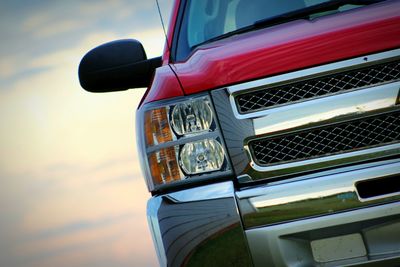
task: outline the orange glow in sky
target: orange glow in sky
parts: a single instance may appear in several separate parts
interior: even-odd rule
[[[0,266],[9,267],[32,266],[158,266],[157,261],[146,219],[146,202],[150,196],[140,171],[135,141],[135,110],[145,89],[105,94],[94,94],[86,92],[79,86],[77,70],[80,59],[87,51],[100,44],[117,39],[134,38],[142,42],[149,58],[161,55],[164,44],[164,37],[154,1],[120,0],[72,1],[0,1],[0,4],[0,99]],[[167,14],[172,1],[160,0],[161,6]]]

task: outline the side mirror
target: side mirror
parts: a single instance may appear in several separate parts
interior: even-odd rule
[[[135,88],[146,87],[150,85],[151,80],[156,68],[161,67],[161,57],[159,57],[147,60],[147,57],[142,45],[139,41],[131,39],[132,40],[118,40],[101,45],[88,52],[82,59],[79,66],[79,80],[82,87],[89,92],[108,92],[125,90],[131,88]]]

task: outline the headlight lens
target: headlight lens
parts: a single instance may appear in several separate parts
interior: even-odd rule
[[[183,169],[185,173],[190,174],[196,174],[220,170],[224,162],[224,152],[221,144],[217,140],[213,139],[207,139],[185,144],[182,149],[180,155],[180,162]]]
[[[168,101],[170,104],[161,105],[154,103],[146,107],[142,107],[137,114],[138,145],[142,155],[141,159],[149,190],[153,191],[167,185],[180,183],[188,179],[193,181],[196,179],[208,179],[206,173],[219,172],[225,175],[231,170],[229,166],[219,129],[215,120],[216,118],[209,97],[204,95],[199,97],[193,97],[179,101],[173,100]],[[218,174],[212,176],[218,178]]]
[[[200,98],[178,104],[174,107],[171,115],[173,128],[178,135],[183,135],[197,133],[207,131],[210,129],[213,119],[212,113],[209,102],[207,98]]]

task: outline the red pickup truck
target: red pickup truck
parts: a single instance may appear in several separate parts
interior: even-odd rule
[[[79,68],[80,83],[84,89],[94,92],[107,92],[139,87],[148,87],[137,113],[137,138],[143,173],[152,196],[148,203],[148,219],[159,260],[161,266],[400,266],[400,8],[399,0],[175,0],[163,55],[158,58],[148,59],[140,42],[135,40],[121,40],[102,45],[92,50],[83,58]]]

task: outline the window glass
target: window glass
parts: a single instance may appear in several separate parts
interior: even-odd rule
[[[176,55],[177,60],[183,59],[196,46],[209,40],[224,34],[252,25],[258,21],[281,15],[290,12],[323,3],[329,1],[325,0],[187,0],[177,44]],[[319,16],[337,12],[337,11],[329,11],[311,15],[310,18],[314,18]],[[345,6],[338,11],[345,10],[350,8]]]

